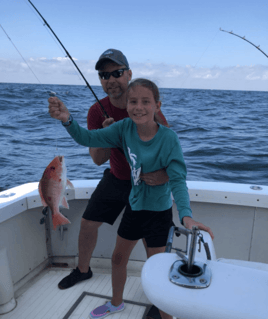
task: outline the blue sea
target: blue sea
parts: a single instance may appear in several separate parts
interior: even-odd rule
[[[260,185],[268,185],[268,92],[174,89],[160,89],[162,104],[162,110],[172,128],[177,134],[181,143],[188,172],[187,181],[203,181],[241,183]],[[48,113],[48,104],[47,100],[52,92],[62,99],[80,125],[86,127],[86,118],[88,109],[96,101],[91,92],[86,86],[21,84],[0,83],[0,143],[1,147],[0,158],[0,191],[26,183],[39,181],[45,168],[56,155],[65,155],[69,179],[100,179],[103,171],[110,163],[99,166],[95,165],[89,155],[87,148],[78,145],[71,139],[58,121],[51,118]],[[99,99],[103,98],[105,94],[100,86],[92,87]]]

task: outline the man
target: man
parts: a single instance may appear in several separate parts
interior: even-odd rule
[[[101,165],[110,159],[110,165],[111,169],[106,169],[102,178],[90,199],[87,207],[82,218],[79,236],[79,256],[78,267],[72,271],[69,275],[62,279],[58,285],[59,289],[66,289],[72,287],[78,282],[92,278],[92,272],[89,266],[92,254],[96,245],[98,233],[98,229],[104,222],[112,225],[128,202],[128,199],[131,188],[130,173],[130,168],[122,151],[119,149],[90,148],[89,152],[93,160],[97,165]],[[95,103],[89,110],[87,120],[89,130],[102,128],[110,125],[114,122],[129,117],[126,108],[126,95],[128,84],[132,77],[132,72],[129,67],[128,61],[121,51],[109,49],[102,54],[96,64],[95,69],[99,71],[99,76],[102,87],[108,96],[100,101],[109,117],[106,116],[99,103]],[[159,171],[142,175],[141,179],[148,184],[155,186],[168,182],[168,177],[164,169]],[[161,124],[168,126],[166,119],[160,111],[155,116],[156,120]],[[144,240],[145,250],[146,245]]]

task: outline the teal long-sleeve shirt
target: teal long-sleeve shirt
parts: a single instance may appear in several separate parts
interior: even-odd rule
[[[130,204],[133,211],[145,210],[156,211],[161,211],[169,209],[172,205],[171,190],[178,209],[180,221],[186,216],[192,217],[192,210],[191,212],[188,190],[186,184],[186,168],[181,147],[176,133],[167,127],[160,125],[157,133],[150,141],[143,141],[139,138],[136,125],[129,117],[125,119],[117,122],[106,128],[97,130],[87,130],[79,126],[77,122],[73,120],[72,124],[66,128],[71,137],[79,144],[88,147],[119,148],[123,149],[127,160],[131,168],[131,175],[132,188],[129,199]],[[140,173],[146,173],[155,171],[165,168],[169,178],[169,182],[159,186],[149,186],[140,179]]]

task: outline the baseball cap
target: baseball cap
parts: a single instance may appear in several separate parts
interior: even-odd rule
[[[95,69],[98,70],[101,66],[101,65],[105,60],[109,60],[118,64],[119,65],[125,65],[128,69],[129,67],[129,65],[127,60],[125,56],[121,51],[113,49],[108,49],[100,56],[98,61],[95,66]]]

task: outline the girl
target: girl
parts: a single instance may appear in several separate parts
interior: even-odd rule
[[[72,117],[64,104],[56,98],[50,98],[49,111],[51,116],[62,121],[68,132],[77,143],[89,147],[121,147],[131,167],[132,179],[132,188],[129,199],[130,205],[127,206],[119,227],[115,250],[112,259],[112,276],[113,296],[111,301],[93,310],[90,314],[91,318],[103,318],[110,314],[124,310],[123,293],[126,278],[127,262],[132,251],[139,239],[145,238],[148,247],[149,257],[160,252],[164,252],[170,226],[172,222],[172,207],[171,190],[176,203],[181,223],[187,228],[192,229],[193,224],[204,230],[209,232],[213,239],[213,234],[209,228],[193,220],[189,200],[188,190],[186,184],[186,169],[180,144],[176,133],[167,127],[157,124],[154,120],[155,113],[159,111],[161,106],[158,87],[152,82],[145,79],[137,79],[130,83],[127,93],[127,109],[129,117],[102,130],[89,131],[80,127]],[[165,168],[169,178],[169,182],[159,186],[150,187],[150,181],[141,181],[141,174],[151,172]],[[160,311],[162,319],[173,319],[170,315]]]

